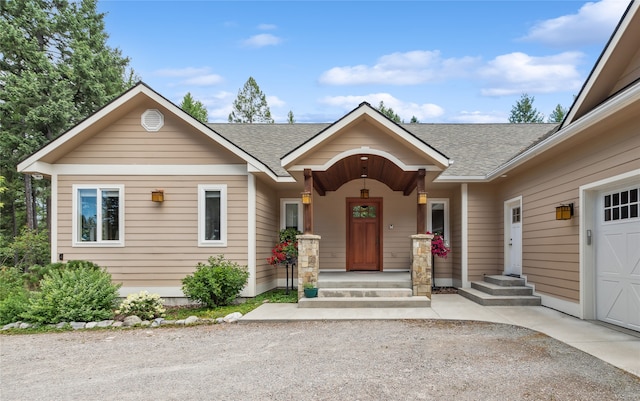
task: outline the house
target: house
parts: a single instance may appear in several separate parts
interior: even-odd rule
[[[114,280],[123,284],[122,295],[145,289],[167,298],[182,297],[181,279],[209,256],[220,254],[249,268],[250,280],[242,295],[253,296],[285,284],[285,270],[266,263],[281,227],[297,227],[319,241],[316,263],[320,273],[353,270],[392,272],[408,271],[414,260],[409,237],[429,231],[442,233],[452,250],[448,258],[435,260],[434,284],[464,288],[488,275],[510,274],[524,277],[545,305],[583,319],[596,319],[640,331],[640,123],[640,15],[638,2],[632,2],[562,124],[395,124],[365,102],[332,124],[203,124],[141,82],[18,165],[19,172],[48,176],[52,185],[51,247],[53,260],[88,259],[108,268]],[[311,203],[302,203],[301,192],[311,194]],[[561,208],[565,207],[568,219],[562,219]]]

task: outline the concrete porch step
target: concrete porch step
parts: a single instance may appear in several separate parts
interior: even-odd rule
[[[533,288],[526,286],[503,286],[495,284],[488,282],[472,282],[471,287],[480,291],[491,295],[506,296],[533,296]]]
[[[411,277],[408,272],[393,272],[357,273],[353,272],[337,273],[320,272],[318,279],[318,287],[323,289],[334,288],[405,288],[412,289]]]
[[[352,297],[356,298],[379,297],[398,297],[403,298],[412,296],[412,289],[408,288],[361,288],[357,287],[337,288],[326,288],[320,287],[318,290],[318,297],[323,298],[345,298]]]
[[[541,306],[541,297],[530,295],[505,296],[507,295],[491,295],[474,288],[458,288],[458,294],[479,304],[485,306]]]
[[[301,298],[298,302],[298,308],[410,308],[431,307],[431,300],[424,296],[412,296],[410,297],[352,297],[348,298],[340,297],[329,297]]]
[[[508,276],[500,275],[487,275],[483,277],[485,282],[493,284],[504,287],[515,286],[525,286],[526,284],[525,280],[522,278]]]

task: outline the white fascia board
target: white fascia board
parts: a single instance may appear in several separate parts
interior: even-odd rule
[[[472,182],[487,182],[489,181],[486,176],[440,176],[433,181],[439,183],[445,183],[449,182],[453,183]]]
[[[281,165],[284,167],[289,165],[309,151],[323,142],[365,114],[378,122],[393,132],[416,148],[430,157],[443,167],[447,167],[450,163],[449,159],[441,154],[389,120],[367,105],[363,105],[328,128],[325,131],[311,139],[300,147],[286,156],[281,161]]]
[[[179,176],[183,175],[188,176],[209,175],[213,176],[236,175],[247,175],[246,165],[242,164],[220,165],[141,165],[81,164],[61,164],[52,166],[52,173],[63,175],[150,175]]]
[[[23,173],[38,173],[48,175],[52,175],[55,167],[51,164],[39,161],[36,161],[28,165],[25,161],[18,165],[17,171]]]
[[[492,180],[506,173],[510,170],[530,160],[540,154],[574,136],[604,119],[640,100],[640,84],[636,84],[609,101],[604,103],[585,116],[557,132],[548,138],[487,174],[487,179]]]

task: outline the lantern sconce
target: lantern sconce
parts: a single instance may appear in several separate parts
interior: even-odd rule
[[[160,203],[164,201],[164,190],[162,189],[157,189],[151,192],[151,200],[154,202],[158,202]]]
[[[574,207],[573,203],[568,203],[570,204],[563,204],[559,206],[556,207],[556,220],[569,220],[573,217],[574,213]]]
[[[427,192],[418,192],[418,204],[421,205],[426,205],[427,203]]]
[[[308,192],[306,191],[301,193],[302,203],[305,205],[310,205],[311,203],[311,192]]]

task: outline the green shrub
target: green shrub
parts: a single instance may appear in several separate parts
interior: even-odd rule
[[[40,291],[34,294],[29,303],[29,308],[23,315],[24,319],[31,322],[46,323],[57,323],[65,321],[92,321],[108,319],[113,317],[113,309],[120,285],[111,283],[111,275],[102,269],[97,269],[92,266],[83,265],[75,268],[59,269],[53,269],[45,275],[40,284]]]
[[[0,324],[12,323],[19,320],[22,313],[27,310],[30,292],[25,288],[23,275],[18,268],[12,267],[0,267]]]
[[[93,262],[81,260],[71,260],[67,262],[61,262],[51,263],[43,266],[35,265],[30,268],[25,274],[25,279],[29,288],[34,291],[39,289],[40,282],[46,275],[54,271],[60,271],[66,269],[77,269],[82,268],[100,270],[99,266]]]
[[[50,259],[50,253],[49,240],[47,230],[32,230],[25,227],[21,231],[6,247],[0,250],[0,264],[7,265],[11,265],[19,269],[24,272],[28,271],[33,265],[42,265],[47,263]]]
[[[121,302],[119,308],[114,312],[117,314],[122,314],[128,316],[135,315],[144,320],[150,320],[159,317],[163,317],[166,311],[164,307],[163,301],[158,294],[150,294],[146,291],[142,291],[137,294],[129,294],[125,300]]]
[[[186,296],[201,303],[210,308],[231,304],[233,302],[247,282],[249,275],[246,267],[241,267],[236,263],[224,259],[223,255],[209,257],[208,264],[198,263],[196,270],[193,275],[189,275],[182,280],[183,285],[182,290]]]

